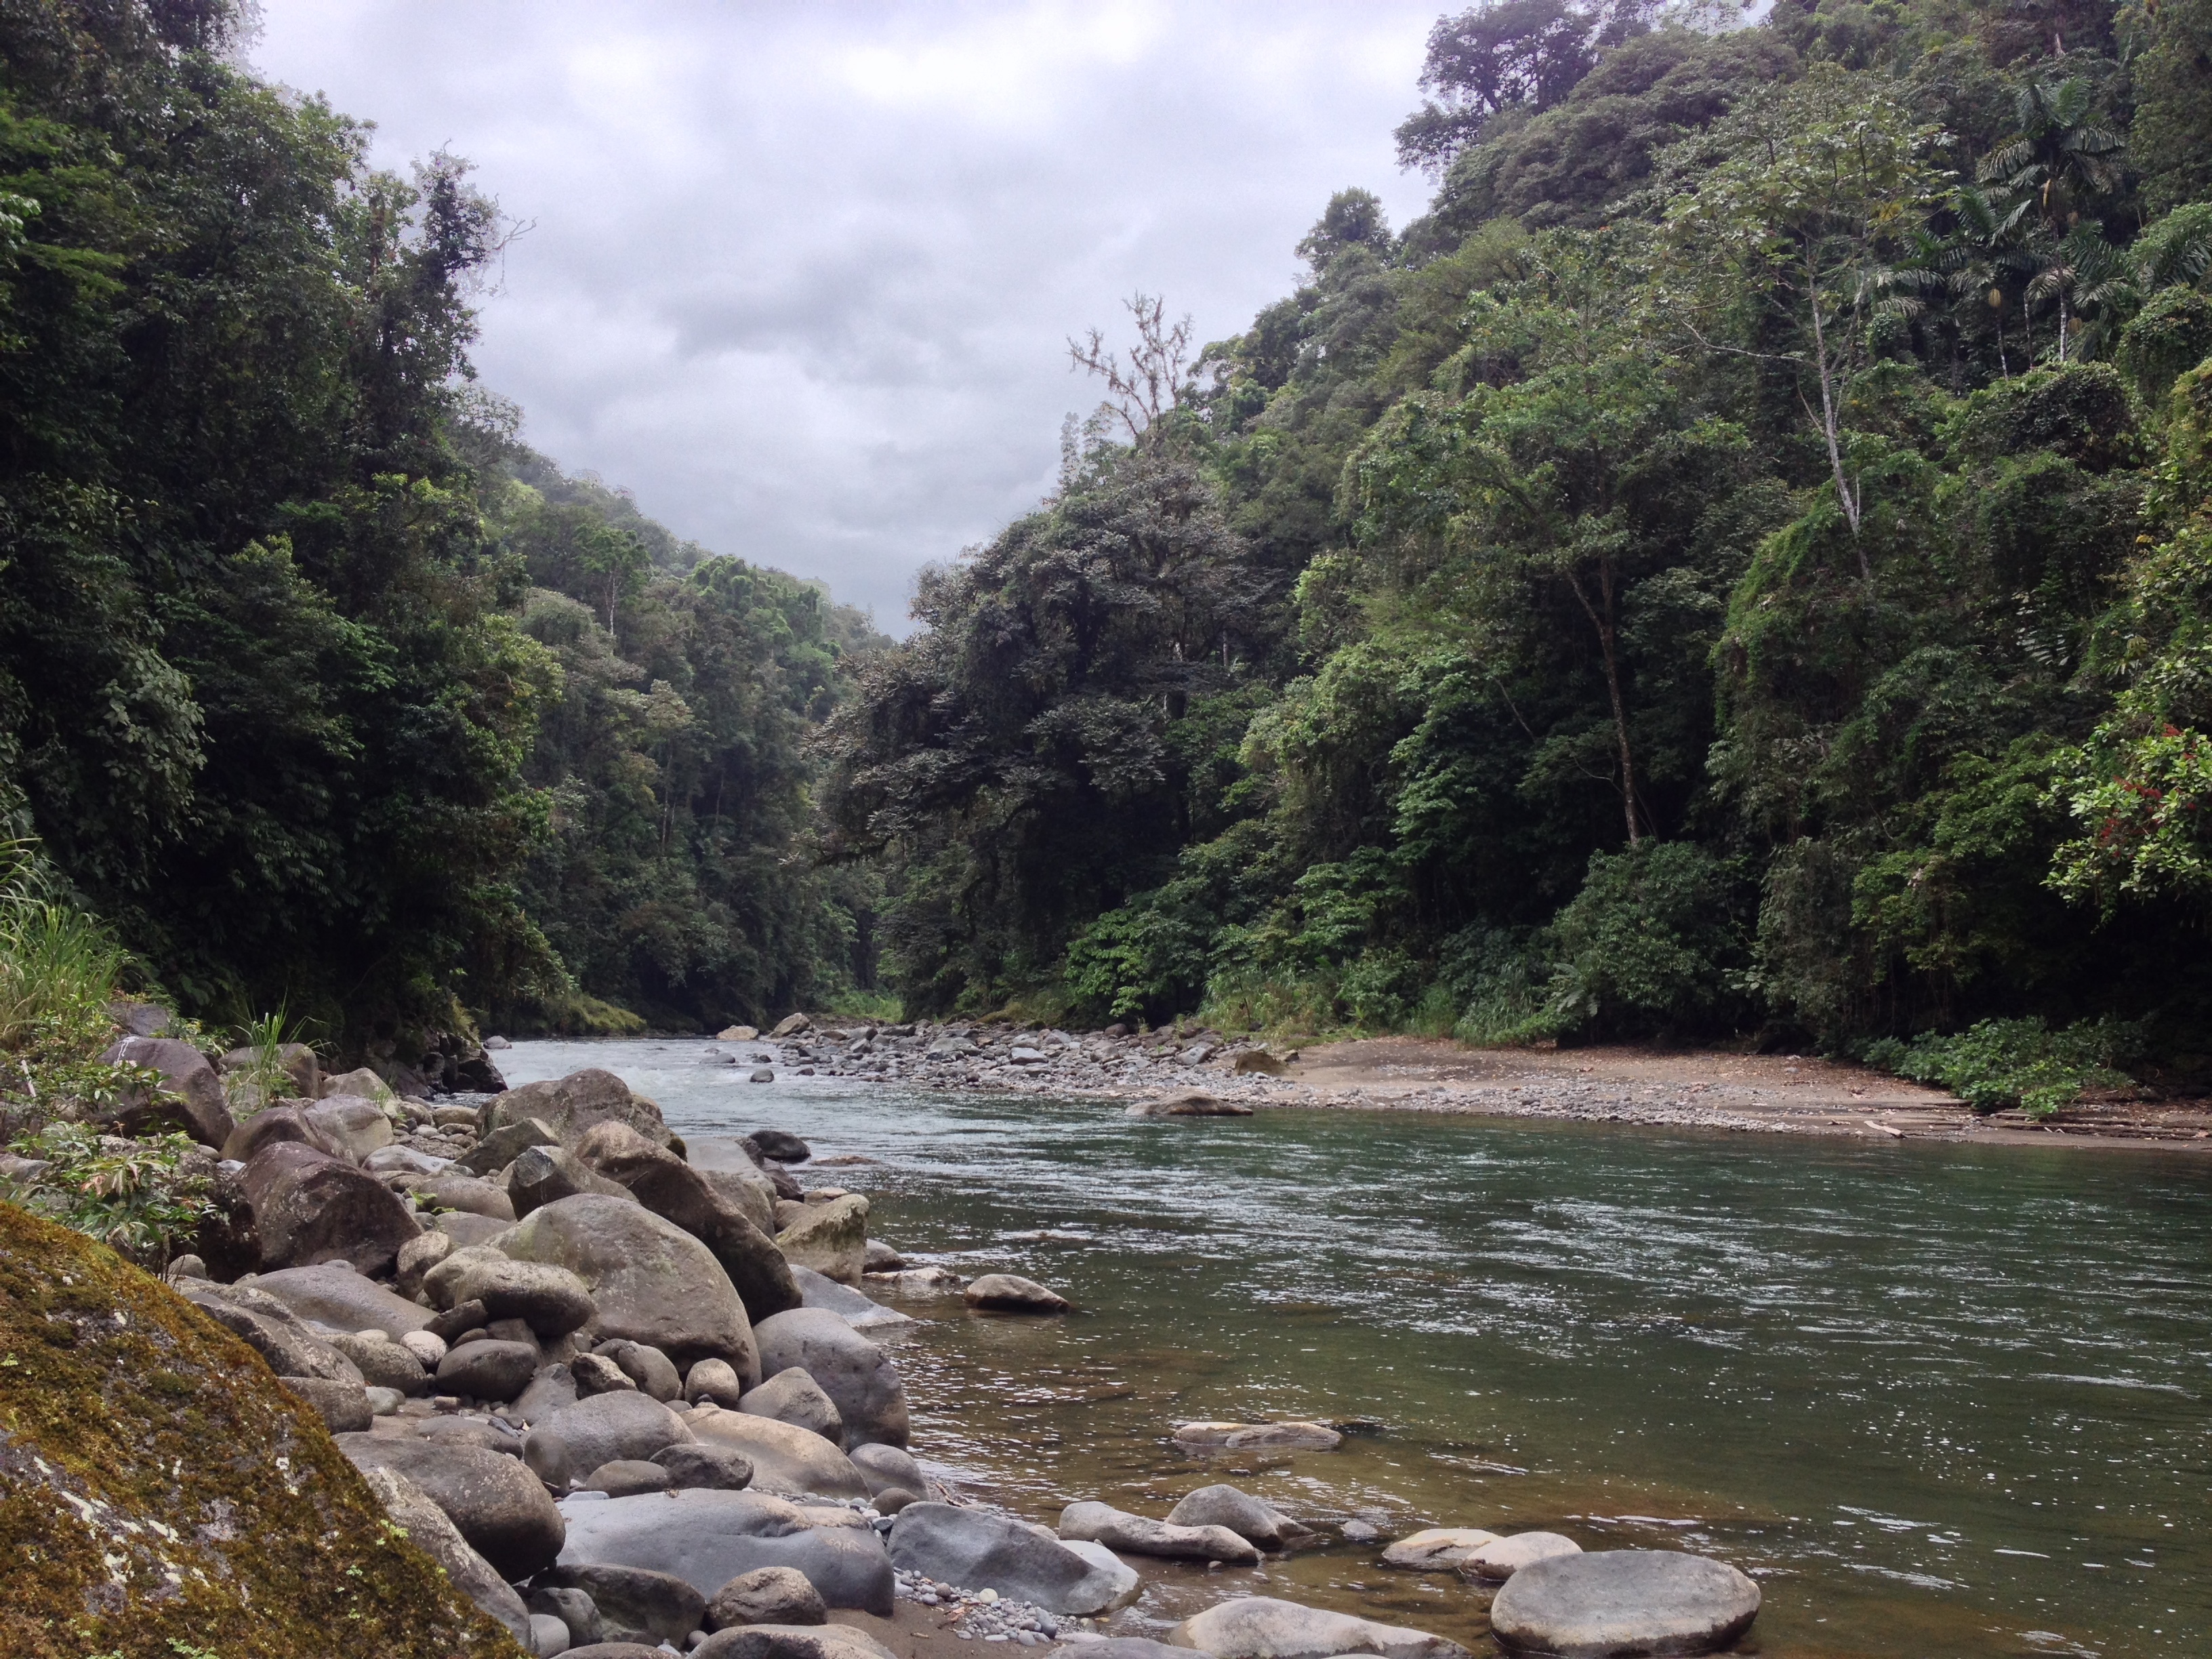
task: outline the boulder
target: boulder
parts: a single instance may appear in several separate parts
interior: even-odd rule
[[[1139,1575],[1105,1545],[1092,1540],[1061,1540],[1061,1547],[1085,1559],[1106,1576],[1112,1590],[1108,1607],[1115,1610],[1137,1601],[1142,1588]],[[879,1508],[884,1502],[895,1503],[896,1512],[921,1499],[907,1498],[896,1489],[878,1502]]]
[[[568,1589],[587,1594],[607,1632],[626,1632],[646,1642],[670,1642],[680,1646],[690,1632],[699,1628],[705,1612],[706,1596],[689,1583],[667,1572],[600,1563],[559,1565],[537,1581],[546,1588]]]
[[[782,1019],[771,1030],[770,1037],[781,1039],[800,1034],[809,1030],[811,1024],[810,1018],[803,1012],[795,1012]]]
[[[270,1106],[236,1123],[220,1150],[222,1158],[240,1163],[249,1162],[264,1146],[288,1140],[330,1151],[311,1130],[302,1109],[296,1105]]]
[[[845,1428],[837,1407],[805,1370],[794,1368],[782,1370],[743,1396],[736,1409],[800,1428],[823,1437],[833,1444],[842,1445]]]
[[[452,1522],[462,1535],[501,1576],[512,1581],[551,1566],[562,1549],[565,1529],[562,1516],[536,1476],[516,1457],[488,1449],[420,1438],[361,1433],[337,1437],[339,1447],[359,1469],[391,1468],[410,1478]]]
[[[553,1128],[538,1119],[527,1117],[505,1123],[481,1137],[477,1145],[455,1162],[466,1172],[481,1176],[489,1175],[517,1161],[526,1151],[534,1146],[557,1146],[560,1141]]]
[[[527,1638],[528,1614],[521,1598],[461,1534],[447,1516],[411,1480],[396,1469],[378,1468],[363,1472],[363,1480],[392,1522],[442,1570],[453,1585],[476,1606],[520,1639]]]
[[[175,1018],[173,1012],[164,1006],[147,1001],[118,999],[108,1003],[106,1012],[111,1021],[128,1036],[155,1036],[166,1030]]]
[[[636,1382],[610,1358],[595,1353],[575,1354],[568,1364],[578,1397],[587,1398],[607,1393],[639,1393]]]
[[[596,1642],[586,1646],[572,1647],[566,1650],[566,1659],[662,1659],[670,1650],[659,1645],[617,1641],[614,1642]]]
[[[1563,1535],[1549,1532],[1534,1531],[1498,1538],[1469,1551],[1463,1563],[1463,1570],[1471,1576],[1489,1582],[1504,1582],[1516,1576],[1522,1568],[1541,1560],[1580,1553],[1579,1545]]]
[[[856,1331],[915,1323],[911,1316],[878,1304],[865,1294],[809,1267],[793,1265],[789,1271],[800,1293],[804,1307],[832,1312]]]
[[[980,1276],[967,1285],[963,1295],[969,1306],[984,1310],[1043,1314],[1054,1314],[1069,1310],[1073,1304],[1038,1283],[1011,1273],[991,1273]]]
[[[710,1635],[706,1642],[691,1650],[691,1659],[896,1659],[893,1650],[865,1632],[849,1626],[830,1624],[819,1626],[763,1625],[732,1626]]]
[[[892,1565],[874,1531],[863,1525],[812,1525],[813,1513],[758,1492],[691,1489],[651,1496],[568,1502],[568,1533],[559,1565],[565,1571],[592,1564],[637,1567],[679,1577],[706,1596],[742,1573],[766,1566],[789,1566],[805,1577],[830,1607],[855,1608],[888,1617],[893,1610]]]
[[[525,1601],[533,1615],[559,1619],[574,1644],[598,1644],[603,1639],[603,1626],[596,1607],[589,1595],[581,1590],[549,1585],[532,1587]]]
[[[440,1362],[435,1373],[439,1391],[483,1401],[504,1402],[513,1401],[524,1391],[538,1367],[539,1356],[537,1349],[525,1343],[486,1339],[456,1345]]]
[[[353,1362],[313,1331],[283,1302],[252,1286],[188,1279],[173,1282],[176,1292],[258,1352],[276,1376],[292,1377],[317,1377],[362,1385],[365,1380]]]
[[[238,1188],[249,1208],[264,1271],[343,1260],[364,1274],[390,1273],[400,1247],[422,1231],[403,1202],[373,1176],[326,1153],[300,1143],[283,1142],[264,1147],[237,1176]]]
[[[320,1098],[349,1097],[367,1099],[381,1105],[393,1101],[398,1097],[389,1085],[371,1068],[364,1066],[346,1073],[325,1078],[320,1085]]]
[[[1445,1638],[1416,1629],[1384,1624],[1268,1597],[1250,1596],[1222,1602],[1184,1621],[1169,1634],[1171,1644],[1199,1650],[1218,1659],[1328,1659],[1340,1655],[1374,1655],[1384,1659],[1472,1659],[1466,1649]]]
[[[714,1631],[733,1626],[768,1625],[817,1626],[827,1623],[827,1607],[818,1592],[803,1574],[790,1567],[770,1566],[740,1573],[717,1589],[706,1603],[704,1629]]]
[[[689,1404],[707,1401],[732,1409],[738,1407],[744,1389],[733,1369],[724,1361],[712,1359],[699,1361],[691,1367],[684,1378],[684,1396]]]
[[[1058,1614],[1088,1616],[1109,1609],[1121,1589],[1113,1575],[1037,1528],[988,1510],[923,1501],[903,1507],[892,1525],[889,1540],[890,1560],[900,1569],[971,1589],[989,1589]]]
[[[313,1407],[329,1431],[334,1434],[368,1429],[375,1414],[365,1388],[361,1383],[321,1378],[283,1376],[277,1380],[289,1391]]]
[[[659,1348],[680,1366],[709,1357],[726,1359],[748,1384],[759,1377],[758,1357],[745,1310],[719,1263],[698,1240],[634,1201],[582,1194],[535,1210],[501,1238],[505,1253],[516,1260],[544,1261],[575,1273],[590,1291],[598,1312],[592,1328],[601,1337],[624,1337]]]
[[[766,1237],[772,1238],[775,1231],[775,1205],[778,1196],[775,1182],[763,1170],[747,1161],[742,1168],[704,1168],[692,1164],[704,1181],[726,1200],[735,1206]]]
[[[316,1140],[334,1154],[357,1166],[373,1152],[391,1145],[393,1136],[391,1122],[374,1102],[340,1095],[301,1109],[301,1115]]]
[[[901,1252],[882,1241],[872,1238],[869,1242],[864,1257],[864,1276],[901,1271],[908,1265]]]
[[[1501,1541],[1498,1534],[1478,1528],[1431,1528],[1419,1531],[1389,1544],[1380,1558],[1383,1565],[1415,1570],[1457,1570],[1467,1566],[1473,1556],[1485,1547]]]
[[[938,1297],[962,1294],[969,1281],[943,1267],[928,1266],[872,1276],[875,1286],[888,1293],[915,1297]]]
[[[403,1182],[403,1189],[411,1194],[422,1208],[468,1212],[508,1223],[519,1218],[510,1194],[489,1181],[456,1172],[447,1172],[410,1176]]]
[[[569,1365],[556,1362],[541,1367],[520,1395],[513,1403],[511,1414],[533,1426],[540,1424],[556,1412],[577,1403],[580,1395]]]
[[[339,1262],[263,1273],[253,1280],[252,1289],[276,1298],[301,1317],[346,1332],[380,1330],[395,1338],[405,1333],[422,1329],[433,1316],[430,1312]]]
[[[518,1219],[538,1209],[564,1198],[588,1193],[630,1200],[629,1189],[588,1169],[574,1154],[555,1145],[539,1144],[523,1148],[507,1168],[505,1188]]]
[[[338,1334],[330,1339],[331,1346],[351,1359],[368,1385],[392,1389],[404,1396],[421,1395],[428,1391],[429,1376],[423,1361],[408,1348],[379,1331]]]
[[[870,1495],[867,1483],[847,1457],[832,1443],[805,1430],[770,1419],[735,1411],[702,1410],[689,1419],[692,1433],[702,1443],[732,1448],[743,1454],[753,1466],[753,1489],[773,1493],[815,1493],[828,1497],[865,1498]]]
[[[680,1158],[621,1121],[609,1121],[594,1125],[574,1146],[575,1158],[595,1173],[622,1184],[648,1211],[674,1224],[704,1244],[720,1264],[755,1322],[801,1304],[801,1296],[782,1251],[757,1226],[744,1209]]]
[[[482,1302],[468,1301],[458,1304],[438,1315],[424,1329],[450,1346],[468,1331],[483,1328],[487,1322],[485,1310]]]
[[[297,1042],[280,1044],[276,1055],[279,1069],[290,1084],[293,1092],[309,1102],[320,1097],[322,1075],[318,1056],[310,1046]],[[243,1046],[225,1053],[217,1063],[222,1073],[229,1073],[252,1067],[261,1059],[261,1049]]]
[[[910,1421],[904,1388],[895,1367],[880,1346],[853,1329],[841,1316],[828,1310],[801,1308],[775,1316],[755,1328],[763,1375],[772,1381],[777,1373],[794,1369],[805,1371],[836,1406],[846,1445],[872,1442],[902,1447],[908,1442]]]
[[[666,1448],[691,1442],[693,1434],[674,1411],[633,1390],[596,1395],[554,1410],[535,1423],[523,1449],[524,1460],[549,1486],[565,1490],[571,1481],[606,1463],[620,1461],[649,1461]]]
[[[427,1329],[407,1332],[394,1339],[425,1367],[433,1370],[444,1357],[448,1346],[444,1340]]]
[[[781,1227],[774,1243],[793,1265],[807,1267],[834,1280],[850,1285],[858,1284],[866,1255],[868,1200],[857,1194],[847,1194],[823,1203],[807,1204]],[[780,1220],[788,1212],[779,1211]]]
[[[872,1498],[888,1490],[904,1490],[918,1498],[927,1494],[927,1483],[920,1466],[906,1449],[885,1444],[865,1443],[852,1446],[847,1455],[867,1484]]]
[[[1057,1528],[1062,1540],[1097,1542],[1114,1551],[1162,1558],[1224,1562],[1242,1565],[1256,1565],[1261,1558],[1257,1547],[1224,1527],[1176,1525],[1128,1513],[1098,1502],[1077,1502],[1064,1508]]]
[[[458,1246],[465,1247],[491,1243],[505,1232],[509,1225],[494,1218],[481,1216],[467,1212],[447,1212],[435,1216],[432,1224],[434,1229],[449,1236]]]
[[[1613,1659],[1616,1656],[1704,1654],[1736,1643],[1754,1621],[1761,1604],[1761,1589],[1750,1577],[1723,1562],[1679,1552],[1630,1550],[1559,1556],[1530,1564],[1514,1574],[1495,1597],[1489,1614],[1493,1632],[1508,1651],[1553,1654],[1563,1659]]]
[[[751,1132],[746,1138],[762,1158],[784,1164],[807,1162],[812,1156],[810,1146],[796,1134],[773,1128],[762,1128]]]
[[[489,1244],[462,1245],[458,1243],[422,1274],[421,1291],[433,1306],[446,1310],[476,1299],[459,1294],[459,1282],[471,1270],[512,1261],[501,1250]],[[457,1332],[441,1330],[449,1341]]]
[[[1171,1524],[1198,1527],[1212,1526],[1224,1527],[1266,1550],[1282,1549],[1297,1538],[1310,1535],[1310,1529],[1285,1516],[1270,1505],[1231,1485],[1217,1484],[1196,1489],[1177,1503],[1167,1518]]]
[[[1177,1647],[1144,1638],[1121,1637],[1060,1647],[1044,1656],[1044,1659],[1207,1659],[1200,1650]]]
[[[617,1339],[599,1344],[593,1352],[613,1362],[641,1392],[659,1401],[672,1401],[683,1397],[682,1381],[672,1362],[659,1349],[624,1339]]]
[[[565,1655],[573,1650],[568,1628],[564,1620],[550,1614],[529,1613],[529,1635],[520,1642],[526,1653],[544,1656]]]
[[[1276,1423],[1251,1425],[1226,1422],[1196,1422],[1180,1425],[1173,1435],[1179,1445],[1195,1449],[1331,1449],[1340,1444],[1342,1435],[1322,1424],[1296,1420]]]
[[[361,1167],[380,1178],[386,1178],[388,1183],[404,1187],[406,1182],[391,1183],[389,1178],[397,1176],[424,1176],[456,1173],[454,1160],[421,1151],[409,1145],[396,1143],[370,1152],[362,1162]]]
[[[469,1259],[454,1273],[443,1279],[443,1290],[432,1290],[433,1297],[455,1302],[473,1299],[484,1303],[488,1320],[520,1319],[542,1337],[551,1338],[586,1328],[596,1314],[595,1302],[582,1279],[572,1271],[545,1262],[514,1260],[486,1246],[459,1253]]]
[[[1247,1116],[1254,1115],[1254,1107],[1243,1102],[1222,1098],[1202,1090],[1187,1089],[1152,1100],[1136,1103],[1127,1108],[1125,1115],[1133,1117]]]
[[[653,1461],[669,1472],[672,1487],[741,1490],[750,1486],[754,1474],[750,1459],[732,1447],[693,1443],[669,1446],[655,1455]]]
[[[100,1060],[107,1065],[127,1064],[148,1067],[160,1073],[163,1082],[156,1090],[135,1089],[124,1091],[109,1118],[119,1132],[131,1134],[170,1121],[180,1122],[193,1139],[212,1148],[222,1149],[234,1128],[220,1077],[204,1056],[189,1043],[173,1038],[130,1036],[104,1050]]]
[[[579,1490],[601,1492],[611,1497],[624,1497],[669,1490],[674,1484],[669,1470],[659,1463],[627,1458],[604,1463],[582,1477]]]
[[[521,1085],[487,1101],[479,1115],[479,1134],[488,1136],[506,1125],[532,1118],[552,1130],[559,1144],[572,1148],[598,1123],[611,1121],[628,1124],[656,1146],[667,1146],[672,1139],[655,1103],[634,1093],[613,1073],[589,1067],[558,1079]]]
[[[345,1632],[347,1653],[384,1659],[513,1659],[507,1635],[483,1620],[422,1553],[397,1545],[381,1508],[345,1463],[314,1413],[275,1379],[241,1340],[185,1308],[171,1289],[95,1242],[12,1205],[0,1205],[0,1356],[18,1363],[0,1367],[0,1516],[5,1516],[7,1574],[0,1589],[0,1650],[14,1659],[76,1659],[86,1654],[276,1656],[328,1654],[332,1631]]]
[[[717,1034],[717,1040],[724,1042],[751,1042],[757,1039],[758,1034],[757,1028],[744,1024],[734,1024],[725,1029]]]

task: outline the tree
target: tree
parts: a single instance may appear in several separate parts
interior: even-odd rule
[[[1507,108],[1548,109],[1562,102],[1596,64],[1599,51],[1642,30],[1651,5],[1639,1],[1579,7],[1561,0],[1485,0],[1485,3],[1438,21],[1431,32],[1419,88],[1426,95],[1422,106],[1395,130],[1400,166],[1439,176],[1460,152],[1476,141],[1492,116]]]
[[[1164,320],[1164,299],[1139,293],[1125,303],[1138,330],[1138,343],[1125,353],[1107,349],[1102,330],[1093,327],[1084,340],[1067,342],[1072,367],[1087,371],[1105,381],[1109,396],[1102,408],[1121,421],[1133,443],[1154,442],[1165,429],[1163,422],[1190,387],[1192,322],[1187,315],[1170,326]]]

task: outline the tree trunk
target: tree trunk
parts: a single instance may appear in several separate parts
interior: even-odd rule
[[[1859,498],[1846,479],[1840,456],[1838,408],[1829,354],[1826,348],[1816,270],[1808,251],[1807,264],[1816,362],[1821,395],[1821,425],[1837,495],[1844,511],[1855,544],[1859,538],[1861,520]],[[1864,547],[1859,545],[1857,554],[1863,580],[1871,581],[1870,564]]]
[[[1640,845],[1641,836],[1632,753],[1618,659],[1613,572],[1609,562],[1601,561],[1598,569],[1601,607],[1592,604],[1580,577],[1570,570],[1567,577],[1573,592],[1593,623],[1600,641],[1619,751],[1621,791],[1628,842],[1632,848]]]

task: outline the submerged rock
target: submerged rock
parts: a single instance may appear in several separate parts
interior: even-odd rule
[[[1756,1583],[1732,1566],[1712,1559],[1668,1551],[1609,1551],[1558,1557],[1530,1564],[1515,1574],[1496,1596],[1490,1613],[1492,1631],[1507,1650],[1560,1656],[1560,1659],[1613,1659],[1621,1656],[1703,1654],[1729,1646],[1749,1628],[1759,1610],[1762,1595]]]
[[[1097,1542],[1115,1551],[1169,1559],[1218,1561],[1239,1565],[1255,1565],[1261,1559],[1258,1547],[1226,1527],[1180,1525],[1132,1514],[1098,1502],[1079,1502],[1066,1506],[1059,1522],[1061,1540]]]
[[[991,1273],[980,1276],[967,1285],[963,1293],[969,1306],[991,1311],[1048,1314],[1069,1311],[1074,1305],[1066,1298],[1035,1281],[1010,1273]]]
[[[1501,1542],[1499,1534],[1477,1528],[1429,1528],[1390,1543],[1381,1558],[1384,1565],[1417,1570],[1463,1568],[1481,1548]]]
[[[1179,1501],[1166,1517],[1170,1524],[1194,1527],[1223,1527],[1266,1550],[1282,1549],[1296,1539],[1310,1535],[1310,1529],[1259,1499],[1229,1484],[1216,1484],[1198,1488]]]
[[[1195,1422],[1181,1425],[1173,1435],[1178,1444],[1194,1449],[1333,1449],[1341,1443],[1342,1435],[1322,1424],[1294,1420],[1277,1423],[1250,1425],[1225,1422]]]

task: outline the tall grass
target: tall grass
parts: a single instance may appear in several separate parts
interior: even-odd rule
[[[43,1066],[90,1062],[112,1039],[113,1026],[106,1011],[131,959],[101,921],[58,897],[28,842],[0,842],[0,1051],[21,1076],[13,1079],[36,1095],[35,1071]]]

